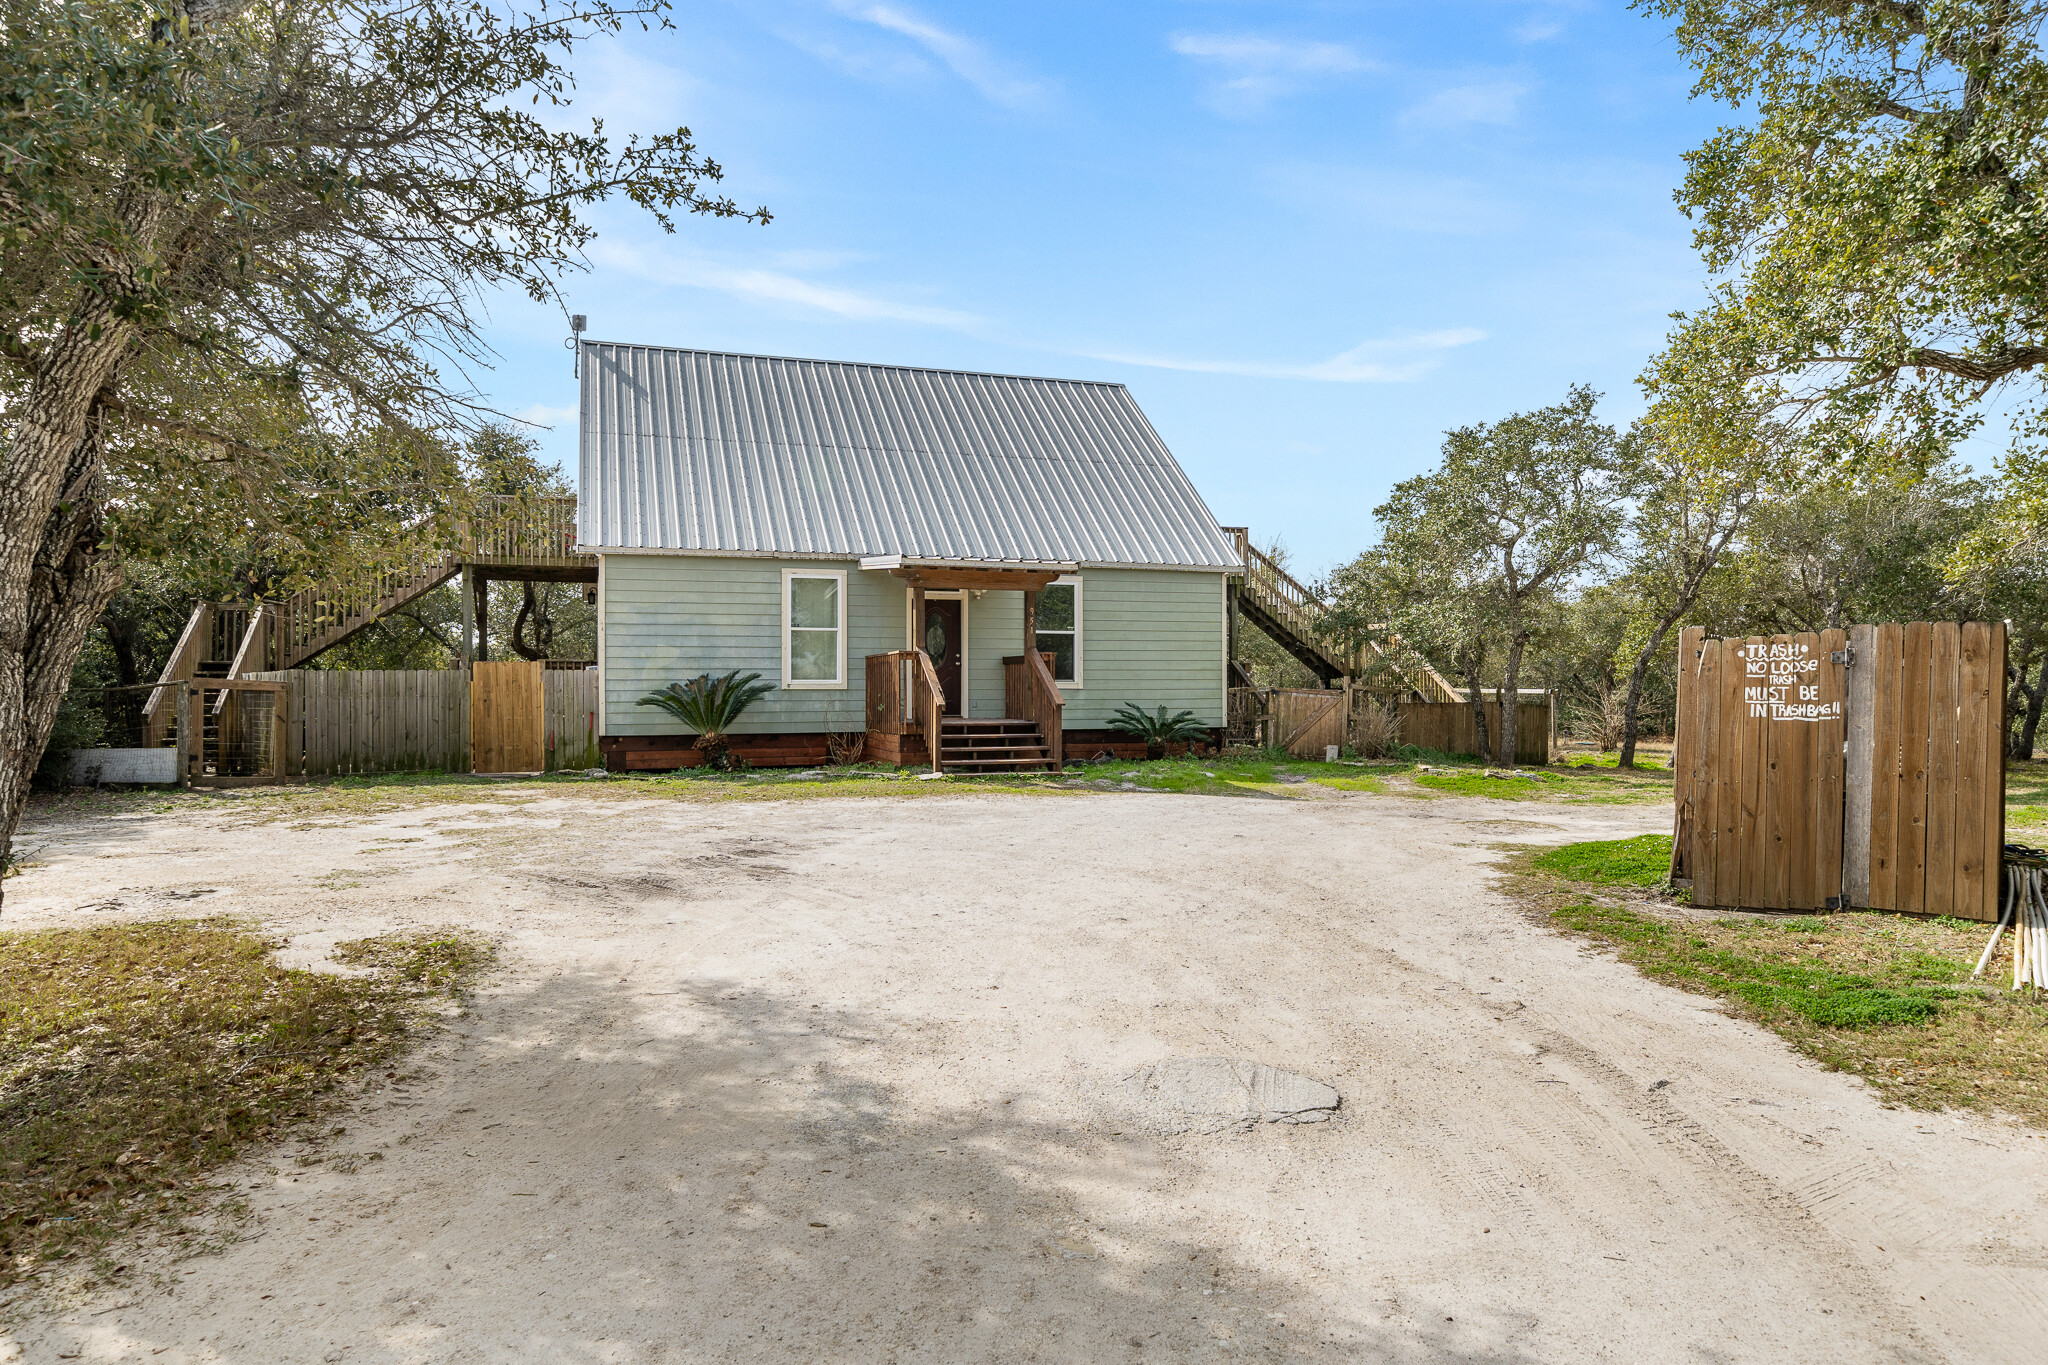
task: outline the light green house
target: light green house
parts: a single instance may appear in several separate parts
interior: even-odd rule
[[[1209,728],[1226,724],[1228,577],[1240,568],[1233,546],[1122,385],[583,343],[578,548],[599,557],[600,745],[614,768],[670,768],[694,761],[691,740],[664,711],[635,704],[647,693],[699,674],[747,670],[776,685],[733,732],[733,749],[756,763],[814,763],[825,756],[827,736],[864,734],[869,758],[926,763],[977,769],[1039,766],[1122,741],[1105,727],[1123,703],[1190,711]]]

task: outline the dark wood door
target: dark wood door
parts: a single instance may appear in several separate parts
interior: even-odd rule
[[[944,714],[955,715],[961,714],[962,686],[962,602],[957,599],[927,599],[925,606],[926,618],[924,648],[934,664],[944,692]]]

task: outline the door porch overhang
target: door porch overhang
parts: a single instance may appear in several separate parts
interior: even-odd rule
[[[863,571],[885,572],[902,579],[912,587],[932,591],[963,590],[1013,590],[1033,593],[1080,569],[1078,562],[1021,561],[974,561],[926,559],[897,555],[863,557],[858,563]]]

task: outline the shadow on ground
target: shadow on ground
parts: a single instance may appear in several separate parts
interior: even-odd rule
[[[1085,1217],[1068,1191],[1162,1178],[1172,1158],[1149,1143],[1027,1118],[1018,1097],[992,1093],[974,1107],[941,1114],[862,1074],[889,1021],[699,979],[667,984],[563,974],[529,990],[493,994],[420,1077],[371,1095],[322,1163],[302,1170],[280,1154],[275,1194],[259,1193],[255,1240],[179,1265],[176,1288],[125,1293],[133,1308],[35,1325],[19,1337],[29,1357],[270,1362],[858,1360],[862,1361],[1335,1360],[1519,1363],[1524,1353],[1471,1346],[1460,1323],[1371,1324],[1333,1316],[1327,1301],[1261,1270],[1255,1247],[1194,1244]],[[1272,1128],[1241,1140],[1287,1142],[1289,1131]],[[337,1159],[382,1149],[382,1160]]]

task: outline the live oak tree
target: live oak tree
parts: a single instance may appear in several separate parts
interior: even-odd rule
[[[1514,767],[1518,734],[1517,700],[1523,659],[1535,634],[1555,619],[1557,598],[1616,548],[1636,478],[1614,429],[1595,418],[1596,393],[1588,387],[1575,385],[1558,405],[1448,432],[1437,470],[1402,482],[1375,514],[1384,526],[1423,527],[1442,547],[1442,559],[1418,564],[1424,574],[1438,563],[1473,566],[1468,611],[1484,614],[1502,648],[1502,700],[1498,763]]]
[[[470,378],[490,355],[478,332],[481,297],[506,288],[550,302],[593,234],[586,210],[619,195],[670,228],[682,213],[768,220],[704,189],[721,175],[684,130],[618,141],[598,124],[569,128],[576,44],[664,19],[665,0],[604,0],[534,9],[450,0],[0,0],[0,439],[0,852],[12,844],[28,782],[87,631],[121,581],[122,556],[209,538],[233,541],[284,573],[304,572],[341,547],[436,535],[460,502],[458,435],[485,417]]]
[[[1670,422],[1667,413],[1654,409],[1630,433],[1623,450],[1628,480],[1636,494],[1617,586],[1635,602],[1638,630],[1632,633],[1633,656],[1622,695],[1619,769],[1634,768],[1645,685],[1673,629],[1684,619],[1763,497],[1775,455],[1774,431],[1756,422],[1692,425]]]
[[[1367,686],[1403,685],[1400,661],[1409,650],[1418,651],[1463,687],[1473,716],[1479,758],[1491,763],[1493,753],[1483,680],[1494,661],[1499,628],[1497,585],[1482,547],[1463,527],[1431,518],[1418,500],[1396,497],[1374,509],[1380,532],[1380,542],[1337,570],[1319,592],[1328,605],[1321,622],[1326,632],[1356,647],[1370,641],[1381,647],[1364,681]]]
[[[2039,40],[2048,0],[1637,0],[1637,8],[1675,22],[1678,48],[1700,73],[1695,91],[1743,109],[1748,121],[1723,129],[1691,154],[1678,201],[1696,222],[1696,242],[1719,281],[1711,305],[1685,321],[1683,354],[1745,380],[1806,437],[1815,456],[1842,455],[1871,442],[1931,465],[1980,420],[1979,402],[2000,385],[2020,385],[2007,397],[2021,406],[2040,403],[2048,336],[2048,69]]]

